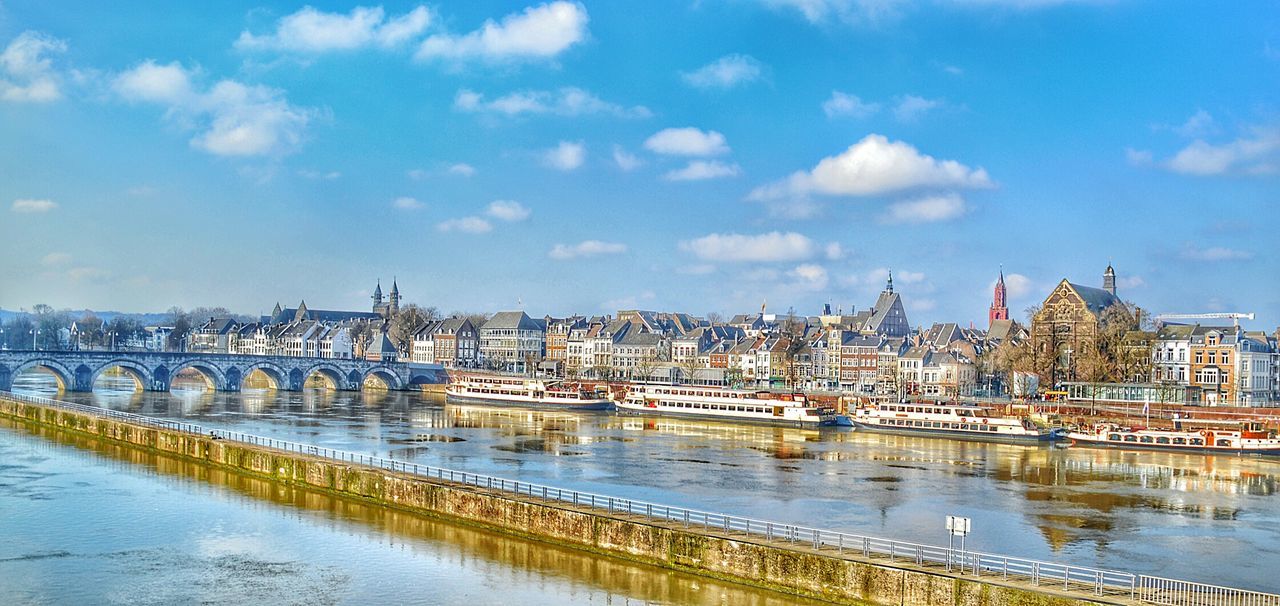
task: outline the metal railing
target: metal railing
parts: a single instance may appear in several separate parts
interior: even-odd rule
[[[634,516],[719,534],[757,537],[840,554],[941,569],[956,575],[1025,582],[1035,586],[1070,592],[1124,598],[1160,606],[1280,606],[1280,595],[1151,576],[894,540],[692,509],[585,492],[402,461],[167,420],[35,396],[0,392],[13,400],[136,424],[276,449],[545,500],[606,511],[614,515]]]

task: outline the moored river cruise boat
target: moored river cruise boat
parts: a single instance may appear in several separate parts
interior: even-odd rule
[[[1004,414],[994,409],[980,406],[950,403],[906,402],[895,403],[872,404],[857,408],[853,417],[854,425],[861,430],[979,440],[1004,442],[1049,441],[1063,437],[1062,430],[1038,426],[1029,417]]]
[[[811,404],[803,393],[779,393],[698,386],[653,384],[633,384],[628,386],[627,395],[615,405],[621,413],[671,416],[803,426],[827,426],[836,424],[838,416],[832,408]]]
[[[1130,428],[1114,424],[1104,423],[1093,427],[1071,432],[1068,436],[1073,445],[1117,448],[1122,449],[1151,449],[1205,453],[1240,454],[1251,454],[1280,456],[1280,440],[1273,431],[1267,430],[1259,422],[1246,422],[1231,428],[1170,429]]]
[[[454,376],[446,390],[446,401],[452,403],[463,403],[587,411],[612,409],[613,403],[607,396],[586,390],[575,384],[561,381],[491,375],[459,374]]]

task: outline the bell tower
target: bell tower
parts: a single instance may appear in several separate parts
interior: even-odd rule
[[[1007,292],[1003,276],[1003,272],[1001,267],[998,280],[994,288],[993,295],[993,301],[989,311],[989,328],[992,323],[997,320],[1008,320],[1008,311],[1006,299]]]

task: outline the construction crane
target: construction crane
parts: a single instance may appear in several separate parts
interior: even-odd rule
[[[1179,314],[1159,314],[1155,319],[1157,324],[1163,324],[1165,320],[1172,319],[1190,319],[1194,320],[1209,319],[1231,319],[1235,326],[1239,326],[1239,320],[1243,319],[1250,320],[1254,320],[1255,314],[1251,312],[1247,313],[1227,312],[1219,313]]]

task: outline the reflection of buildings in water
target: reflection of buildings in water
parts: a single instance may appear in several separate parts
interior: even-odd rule
[[[530,432],[577,432],[582,428],[583,419],[580,415],[589,413],[574,413],[528,409],[496,407],[466,404],[449,404],[443,409],[453,428],[497,429],[506,430],[505,435],[524,435]]]
[[[778,606],[819,603],[764,590],[659,568],[546,543],[520,539],[494,532],[284,485],[149,452],[95,441],[42,428],[35,430],[43,439],[92,451],[112,462],[110,466],[153,469],[155,478],[185,491],[191,482],[211,483],[252,499],[245,503],[254,510],[265,503],[304,524],[319,525],[341,535],[364,532],[389,546],[403,547],[426,557],[442,570],[478,569],[497,583],[506,577],[517,580],[517,588],[528,590],[531,582],[544,591],[559,591],[559,597],[573,596],[565,601],[596,601],[583,596],[583,586],[615,595],[626,602],[712,605]],[[420,588],[408,584],[403,595],[391,601],[410,601],[421,597]],[[558,589],[540,583],[530,574],[565,583],[566,587]],[[298,512],[303,509],[325,514],[319,517]],[[605,603],[623,603],[607,597]]]

